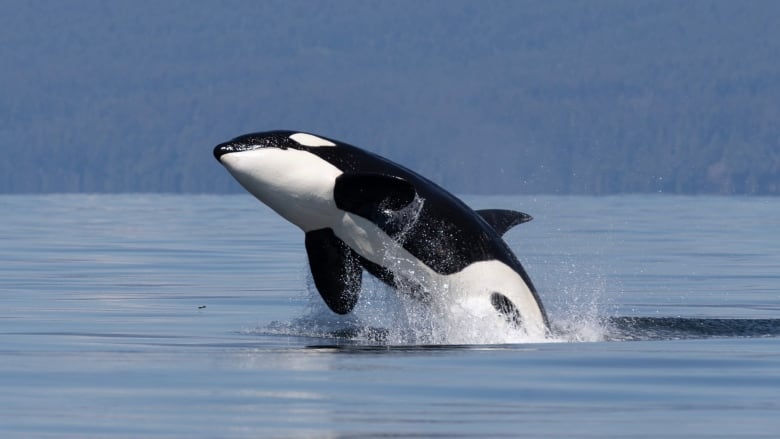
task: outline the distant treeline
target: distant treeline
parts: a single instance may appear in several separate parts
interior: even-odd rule
[[[0,28],[2,99],[0,103],[0,193],[73,192],[220,192],[241,190],[211,156],[212,145],[245,132],[280,128],[306,130],[346,141],[389,157],[460,193],[525,193],[604,194],[638,192],[780,195],[780,26],[780,2],[646,2],[410,2],[406,7],[393,2],[236,2],[223,6],[210,1],[155,3],[153,15],[145,2],[76,2],[24,3],[4,7],[6,24]]]

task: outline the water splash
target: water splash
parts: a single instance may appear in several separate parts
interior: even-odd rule
[[[432,306],[413,297],[402,290],[393,289],[365,274],[361,298],[352,313],[343,316],[334,314],[324,305],[311,280],[307,281],[307,304],[301,316],[286,322],[273,322],[260,331],[267,334],[289,335],[330,339],[345,343],[399,345],[463,345],[508,344],[571,341],[593,337],[580,337],[562,333],[559,328],[549,337],[529,337],[523,330],[508,323],[489,303],[482,301],[465,302],[461,303],[442,301],[447,306]]]

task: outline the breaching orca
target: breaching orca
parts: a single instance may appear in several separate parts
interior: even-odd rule
[[[530,278],[501,237],[510,227],[532,220],[527,214],[508,210],[473,210],[443,188],[414,172],[377,155],[338,141],[307,133],[291,131],[270,131],[243,135],[215,147],[214,155],[248,192],[304,231],[306,249],[314,283],[327,306],[337,314],[348,314],[358,302],[363,269],[389,285],[407,291],[422,300],[441,306],[442,297],[467,303],[490,304],[506,321],[533,336],[544,336],[549,329],[547,317]]]

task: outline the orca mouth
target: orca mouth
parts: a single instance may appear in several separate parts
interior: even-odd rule
[[[213,153],[216,160],[219,161],[223,155],[235,152],[245,151],[253,148],[249,145],[243,144],[239,144],[235,142],[226,142],[218,145],[214,148]]]
[[[220,144],[215,147],[213,151],[214,156],[219,162],[223,155],[236,152],[249,151],[264,148],[274,148],[284,150],[291,148],[296,148],[297,143],[285,135],[273,133],[270,135],[267,133],[258,133],[245,135]]]

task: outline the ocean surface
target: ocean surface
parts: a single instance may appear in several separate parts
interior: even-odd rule
[[[515,227],[505,237],[534,281],[556,331],[548,340],[525,340],[509,328],[482,328],[478,318],[437,321],[369,278],[354,315],[339,318],[328,311],[311,285],[301,232],[249,196],[131,195],[0,196],[0,437],[7,438],[158,438],[412,438],[557,437],[688,438],[778,437],[780,430],[780,199],[633,195],[597,198],[553,196],[463,197],[474,208],[510,208],[533,214],[535,221]]]

